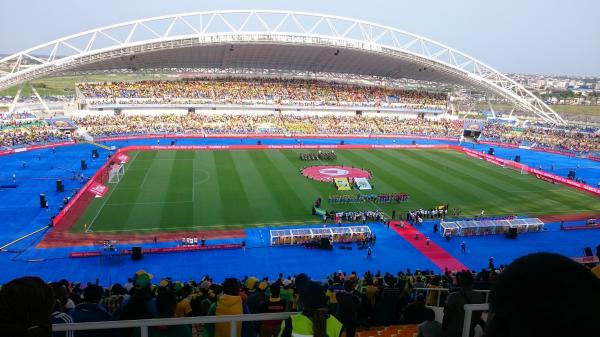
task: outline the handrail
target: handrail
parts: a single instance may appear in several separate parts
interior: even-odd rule
[[[462,337],[469,337],[471,324],[472,316],[473,311],[488,311],[489,309],[489,303],[485,303],[483,304],[465,304],[464,307],[465,314],[463,324]]]
[[[72,331],[95,330],[131,328],[140,328],[141,332],[140,337],[148,337],[148,327],[157,326],[187,325],[196,324],[219,323],[230,323],[230,336],[237,336],[237,322],[242,322],[272,320],[283,320],[288,318],[297,312],[284,312],[280,313],[272,313],[237,315],[205,316],[189,317],[130,320],[76,323],[52,324],[52,332]],[[464,307],[465,314],[463,324],[463,330],[462,337],[468,337],[470,329],[473,311],[489,311],[489,303],[482,304],[465,304]],[[418,290],[449,290],[446,288],[414,288]],[[479,291],[483,293],[488,291]]]
[[[141,328],[141,337],[148,337],[148,327],[157,326],[162,326],[216,323],[230,323],[230,336],[237,336],[237,322],[259,321],[268,320],[283,320],[288,318],[296,312],[283,312],[281,313],[251,314],[239,315],[203,316],[193,317],[171,318],[149,319],[114,321],[75,323],[53,324],[52,328],[53,332],[70,331],[95,330],[129,328]]]
[[[442,291],[446,292],[450,292],[450,288],[413,288],[412,291],[415,292],[424,292],[427,294],[424,296],[428,296],[429,291],[435,291],[442,292]],[[485,297],[485,303],[489,302],[488,301],[489,295],[490,290],[487,290],[473,289],[473,291],[483,293]],[[440,300],[441,296],[439,295],[438,294],[437,299],[436,307],[440,307]]]

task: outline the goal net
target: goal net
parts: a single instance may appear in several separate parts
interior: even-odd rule
[[[119,183],[122,178],[124,174],[124,166],[122,165],[113,165],[110,170],[109,173],[109,178],[108,182],[111,183]]]

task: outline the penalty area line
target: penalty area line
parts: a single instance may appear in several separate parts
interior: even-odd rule
[[[123,184],[121,184],[116,183],[110,190],[102,204],[93,218],[85,230],[86,234],[88,232],[92,232],[91,228],[101,212],[102,212],[108,201],[113,192],[120,186]],[[129,164],[130,165],[126,165],[123,176],[124,179],[126,173],[127,173],[129,167],[133,166],[133,164],[137,158],[139,152],[136,152],[136,153]]]

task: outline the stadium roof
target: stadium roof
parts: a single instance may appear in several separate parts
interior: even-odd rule
[[[301,12],[257,10],[199,12],[142,19],[91,30],[52,41],[0,59],[0,90],[41,78],[61,74],[125,69],[132,70],[171,68],[260,69],[299,72],[353,74],[444,83],[478,89],[507,99],[526,111],[532,112],[545,121],[558,124],[567,124],[564,120],[542,101],[520,85],[489,66],[459,51],[421,36],[379,24],[343,17]]]

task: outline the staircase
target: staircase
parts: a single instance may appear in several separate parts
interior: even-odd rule
[[[84,143],[87,143],[104,149],[109,150],[113,150],[114,148],[103,144],[92,141],[84,141]]]
[[[87,143],[107,150],[113,150],[113,148],[109,146],[95,142],[93,137],[83,129],[81,128],[80,128],[75,131],[76,136],[77,135],[78,135],[83,143]]]

